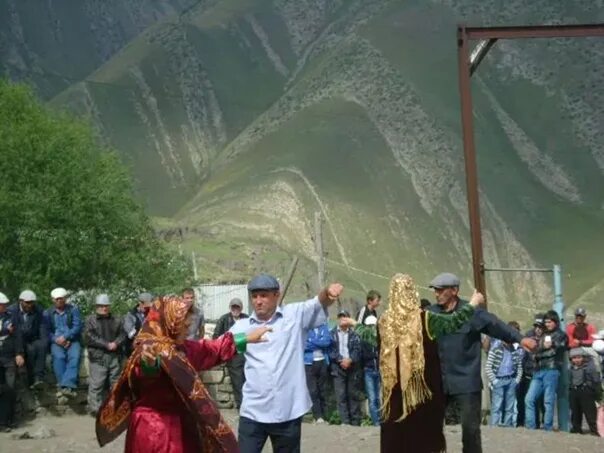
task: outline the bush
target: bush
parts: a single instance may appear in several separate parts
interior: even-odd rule
[[[172,291],[190,283],[190,269],[181,257],[175,255],[157,238],[141,205],[135,200],[129,174],[115,152],[98,145],[89,125],[66,114],[52,112],[39,103],[28,87],[0,80],[0,248],[2,255],[0,262],[0,288],[11,297],[27,286],[45,297],[53,287],[62,286],[72,290],[131,289],[145,288],[157,291]]]

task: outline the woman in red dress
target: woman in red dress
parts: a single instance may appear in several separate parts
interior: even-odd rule
[[[211,368],[232,358],[238,352],[244,352],[246,343],[259,342],[268,328],[260,327],[248,335],[240,334],[235,337],[228,332],[215,340],[190,341],[185,339],[191,322],[192,304],[176,297],[164,298],[155,301],[136,340],[135,349],[124,368],[118,381],[97,415],[96,428],[97,440],[101,446],[110,442],[127,429],[125,453],[155,453],[224,452],[231,453],[240,451],[234,433],[224,420],[200,378],[199,371]]]

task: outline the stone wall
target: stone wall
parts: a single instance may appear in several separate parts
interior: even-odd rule
[[[57,392],[56,381],[53,374],[49,355],[47,359],[47,369],[45,387],[40,391],[33,391],[28,388],[26,374],[23,368],[19,374],[17,381],[17,420],[33,419],[38,415],[86,414],[88,375],[88,361],[86,348],[84,349],[80,368],[80,386],[74,398],[58,397]],[[235,406],[230,378],[224,366],[218,366],[211,370],[202,373],[202,378],[207,387],[210,394],[220,408],[234,408]]]

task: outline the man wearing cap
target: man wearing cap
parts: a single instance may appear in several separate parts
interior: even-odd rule
[[[242,390],[245,379],[244,371],[245,357],[243,354],[236,354],[231,360],[225,363],[231,380],[231,384],[233,389],[236,407],[238,410],[241,406],[242,398]],[[229,312],[220,317],[216,325],[212,338],[215,339],[227,332],[240,319],[245,319],[249,316],[242,312],[243,306],[243,302],[238,298],[233,298],[229,304]]]
[[[525,398],[529,388],[534,373],[535,363],[535,352],[527,352],[523,355],[522,366],[522,379],[517,389],[517,406],[518,410],[517,421],[517,426],[525,426]],[[545,313],[537,313],[534,317],[533,327],[526,332],[525,337],[529,337],[534,339],[538,343],[545,329],[544,320]],[[535,420],[537,428],[539,428],[544,412],[544,405],[543,396],[537,400],[535,407]]]
[[[20,293],[18,303],[12,305],[7,309],[15,320],[17,328],[21,331],[23,339],[28,382],[32,389],[40,389],[43,385],[45,372],[46,358],[48,347],[48,328],[44,318],[44,313],[42,308],[36,303],[37,299],[36,294],[30,290],[25,290]]]
[[[525,338],[515,329],[483,309],[476,309],[472,318],[455,333],[442,336],[437,340],[441,365],[444,392],[447,399],[447,405],[454,404],[459,408],[461,417],[463,453],[482,453],[480,426],[481,420],[481,392],[482,388],[481,369],[481,333],[511,344],[519,343],[526,349],[534,349],[536,345],[534,340]],[[435,277],[429,285],[435,291],[436,303],[428,307],[432,312],[445,314],[455,312],[469,302],[458,297],[460,282],[458,277],[450,273],[444,273]]]
[[[567,325],[566,330],[569,340],[569,347],[573,348],[584,347],[591,347],[593,342],[593,337],[597,332],[596,328],[591,324],[585,322],[586,316],[587,314],[585,308],[577,308],[575,311],[575,321]]]
[[[275,452],[300,453],[301,426],[302,416],[308,412],[312,406],[306,383],[303,356],[306,336],[308,331],[327,321],[327,308],[342,294],[343,286],[335,282],[322,290],[316,297],[305,302],[279,305],[280,289],[278,281],[270,275],[263,274],[253,278],[248,285],[254,310],[249,318],[238,320],[230,330],[233,334],[250,331],[259,326],[267,326],[273,329],[265,335],[268,341],[248,346],[245,355],[246,359],[245,370],[246,381],[243,388],[243,399],[240,412],[239,427],[239,440],[241,453],[260,453],[269,436]]]
[[[138,295],[138,304],[130,310],[124,317],[123,326],[126,336],[124,343],[124,351],[126,356],[130,356],[132,352],[134,339],[139,332],[141,328],[146,316],[152,305],[153,299],[153,295],[147,292],[143,292]]]
[[[9,302],[8,298],[2,293],[0,293],[0,381],[4,383],[0,385],[0,431],[9,432],[14,426],[14,417],[16,398],[15,386],[16,376],[16,367],[22,367],[24,364],[24,350],[21,332],[17,327],[16,321],[13,316],[7,310]]]
[[[347,425],[359,426],[361,419],[360,403],[358,398],[357,391],[361,361],[361,341],[357,333],[351,329],[346,321],[350,318],[350,313],[342,309],[338,314],[338,326],[331,330],[332,342],[330,353],[331,371],[334,381],[334,387],[341,423]]]
[[[117,381],[121,370],[119,356],[119,352],[126,337],[121,318],[112,316],[110,308],[110,297],[106,294],[99,294],[95,299],[95,313],[87,317],[84,336],[88,350],[89,368],[88,409],[91,414],[95,416],[104,398],[104,392]]]
[[[602,392],[601,377],[593,361],[588,356],[582,348],[573,348],[570,351],[571,369],[570,367],[569,398],[569,403],[571,411],[571,418],[572,424],[571,433],[575,433],[582,434],[583,415],[584,415],[591,434],[598,436],[596,403],[600,401],[602,396]]]
[[[49,335],[51,343],[51,355],[53,368],[59,389],[58,395],[73,396],[78,384],[81,350],[80,338],[82,329],[82,322],[80,312],[76,306],[67,303],[68,292],[63,288],[56,288],[51,291],[53,306],[45,311],[45,317],[49,330]]]

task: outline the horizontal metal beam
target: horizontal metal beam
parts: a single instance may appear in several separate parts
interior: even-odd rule
[[[486,272],[488,271],[492,272],[496,271],[497,272],[539,272],[550,273],[555,271],[553,269],[533,268],[484,268],[485,273]]]
[[[526,26],[492,27],[468,27],[460,26],[465,32],[466,36],[470,39],[507,39],[530,38],[565,38],[588,37],[604,37],[604,24],[585,24],[583,25],[548,25]]]

